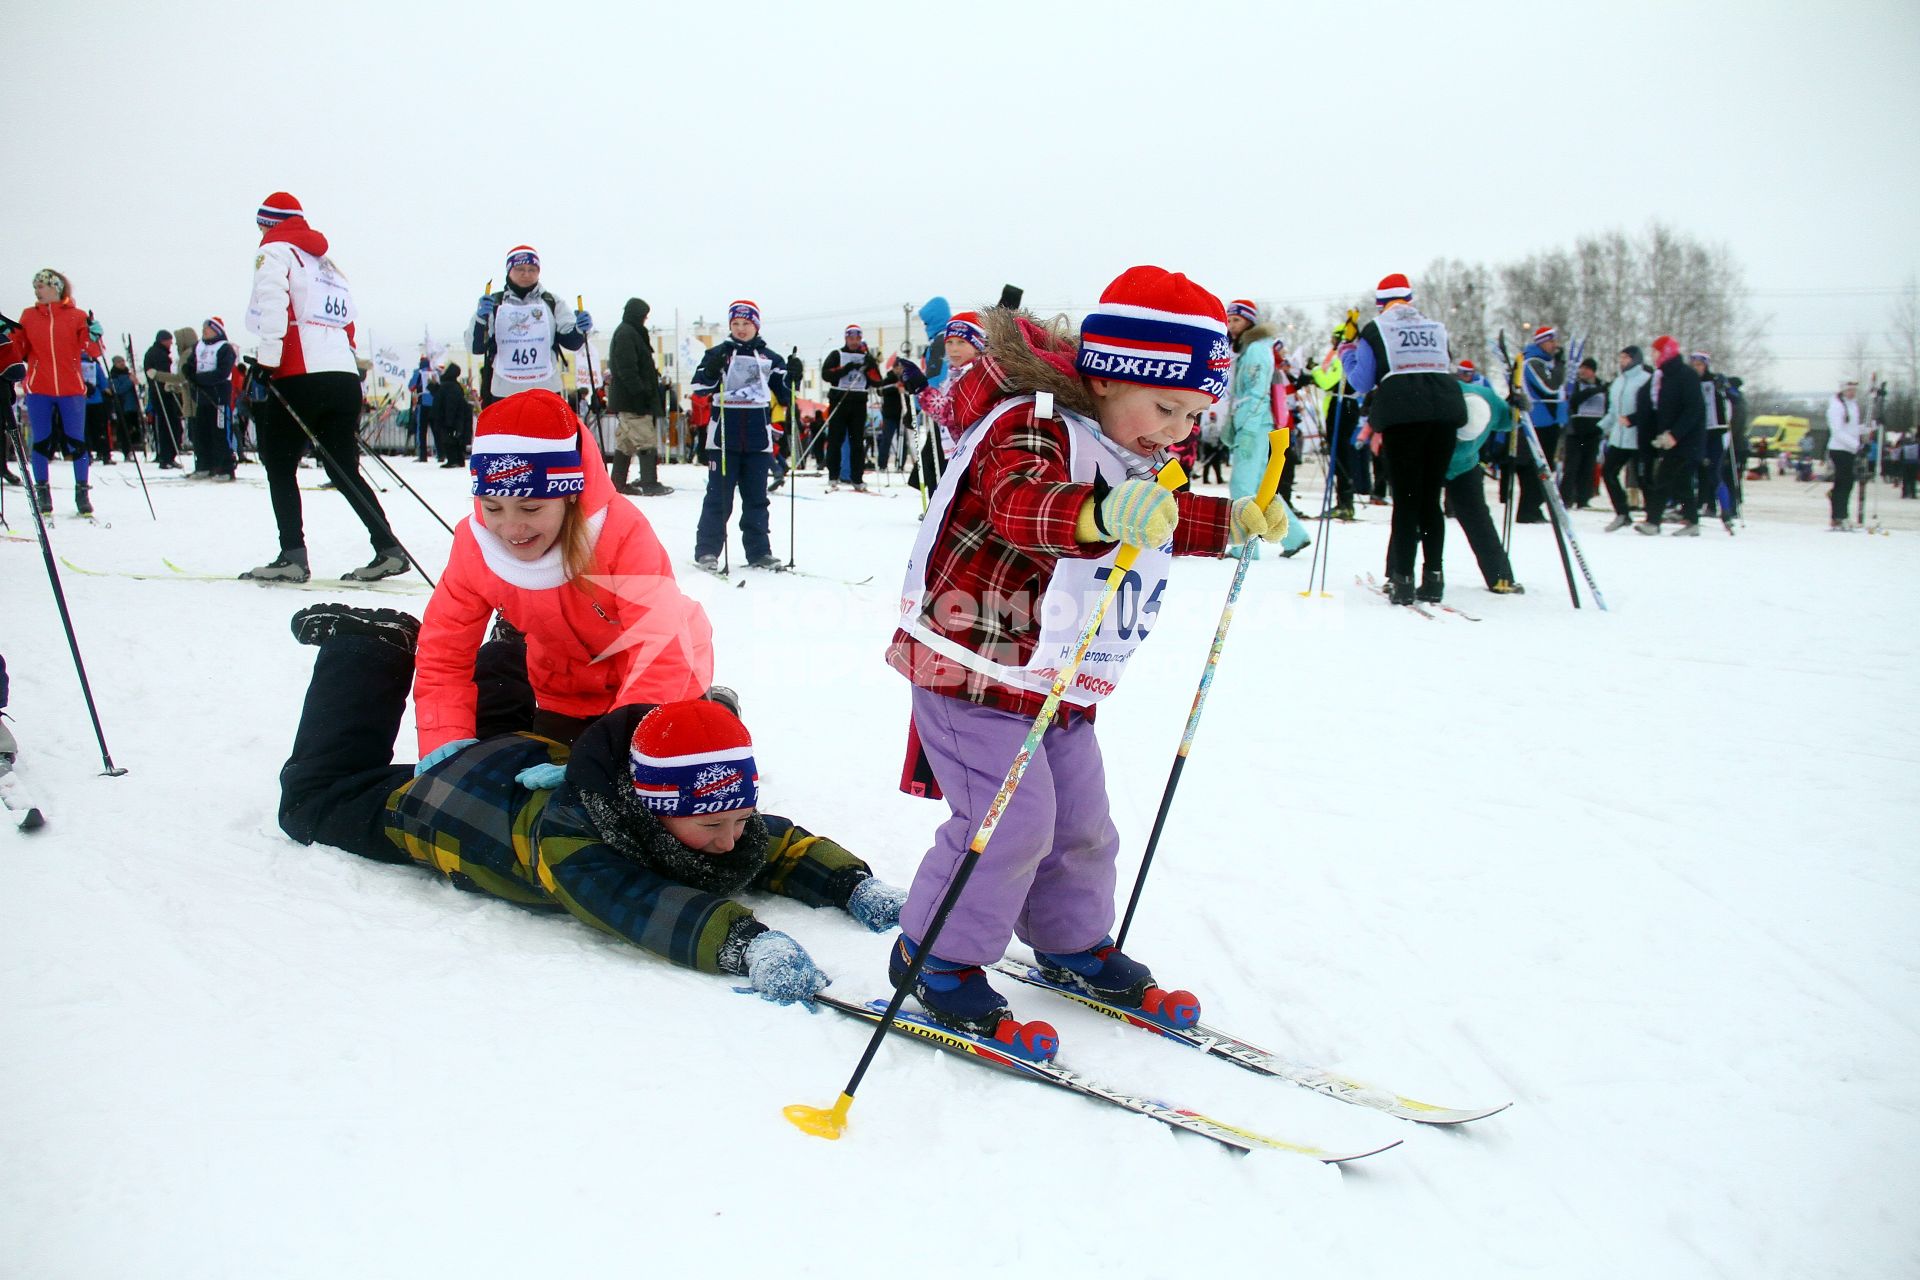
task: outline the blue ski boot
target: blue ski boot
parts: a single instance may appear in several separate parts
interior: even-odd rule
[[[1182,990],[1168,992],[1155,985],[1150,969],[1119,951],[1110,937],[1088,950],[1065,955],[1035,951],[1037,968],[1046,979],[1070,991],[1078,991],[1104,1003],[1138,1012],[1153,1021],[1177,1030],[1198,1024],[1200,1013],[1199,1001],[1193,993]]]
[[[1006,1000],[987,980],[981,967],[954,964],[929,955],[911,992],[933,1022],[1000,1048],[1012,1056],[1039,1062],[1050,1061],[1058,1051],[1058,1035],[1050,1024],[1043,1021],[1020,1022],[1012,1016]],[[918,949],[902,932],[889,953],[889,979],[898,989]]]

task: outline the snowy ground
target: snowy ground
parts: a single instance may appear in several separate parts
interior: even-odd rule
[[[866,1034],[845,1018],[774,1007],[560,921],[457,892],[427,875],[289,843],[275,827],[276,783],[312,658],[286,634],[289,613],[326,595],[247,585],[64,574],[114,758],[131,772],[104,779],[35,546],[0,542],[0,623],[26,777],[51,817],[38,835],[0,835],[0,1273],[32,1277],[473,1277],[584,1274],[1185,1276],[1202,1266],[1280,1276],[1913,1276],[1920,1268],[1920,960],[1912,656],[1920,536],[1833,536],[1815,528],[1825,487],[1779,483],[1758,494],[1747,529],[1678,543],[1579,526],[1612,612],[1570,609],[1546,529],[1518,531],[1522,599],[1486,595],[1456,529],[1449,536],[1451,598],[1485,621],[1426,621],[1352,588],[1355,572],[1379,569],[1387,511],[1332,533],[1332,600],[1302,600],[1308,556],[1255,566],[1133,939],[1164,980],[1202,992],[1210,1019],[1261,1043],[1439,1103],[1517,1105],[1461,1132],[1426,1130],[1255,1077],[1015,989],[1016,1007],[1055,1020],[1080,1069],[1269,1132],[1329,1146],[1406,1142],[1345,1172],[1279,1153],[1239,1158],[1156,1125],[899,1042],[885,1048],[837,1145],[799,1135],[779,1108],[835,1096]],[[896,792],[907,688],[879,661],[918,498],[825,495],[816,479],[775,507],[776,550],[796,515],[802,567],[875,580],[866,587],[756,575],[740,590],[688,569],[684,582],[713,615],[724,680],[743,693],[771,808],[832,834],[904,884],[943,809]],[[1102,730],[1130,882],[1231,572],[1226,564],[1189,562]],[[273,531],[263,487],[156,485],[153,523],[123,466],[100,474],[101,529],[62,519],[56,548],[90,570],[235,572],[270,555]],[[800,936],[851,997],[882,991],[884,943],[841,918],[769,902],[762,916]],[[308,493],[309,545],[321,573],[363,563],[369,551],[338,497]],[[676,557],[690,559],[699,473],[669,468],[679,493],[643,507]],[[385,500],[410,547],[437,562],[446,535],[401,492]],[[463,510],[463,474],[398,463],[449,517]],[[1890,524],[1920,526],[1883,490]],[[16,489],[6,517],[30,532]]]

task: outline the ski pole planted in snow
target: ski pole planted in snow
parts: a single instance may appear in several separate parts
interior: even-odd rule
[[[1057,674],[1047,696],[972,839],[958,869],[845,1088],[829,1109],[794,1103],[783,1110],[786,1119],[807,1134],[835,1140],[845,1131],[847,1116],[857,1090],[880,1045],[895,1022],[906,995],[913,989],[937,940],[1021,780],[1083,658],[1094,641],[1109,607],[1138,554],[1137,548],[1124,544],[1070,656]],[[1167,463],[1156,479],[1165,490],[1176,490],[1186,479],[1177,461]]]
[[[1166,783],[1139,870],[1113,946],[1123,948],[1181,776],[1199,724],[1249,566],[1258,554],[1255,542],[1251,539],[1240,548],[1239,558],[1169,777]],[[1263,510],[1275,499],[1283,473],[1291,432],[1283,427],[1269,432],[1269,458],[1254,500]]]
[[[45,521],[36,502],[29,500],[28,505],[33,514],[48,576],[99,747],[106,776],[123,776],[128,770],[114,765],[106,743],[68,607],[51,548]],[[30,479],[32,474],[30,458],[23,435],[9,431],[23,467],[22,476]]]

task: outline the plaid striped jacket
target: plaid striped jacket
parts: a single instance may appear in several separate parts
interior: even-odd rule
[[[386,836],[410,858],[447,876],[456,886],[540,909],[558,910],[684,967],[720,973],[719,951],[731,928],[752,911],[737,901],[676,882],[601,840],[583,800],[583,781],[592,774],[579,768],[581,750],[590,750],[586,734],[575,749],[528,733],[490,739],[460,751],[395,791],[386,804]],[[850,890],[871,872],[862,860],[784,818],[762,814],[769,856],[749,886],[818,906],[844,907]],[[514,782],[516,772],[549,761],[569,765],[568,777],[557,789],[532,791]],[[602,721],[622,721],[607,738],[624,743],[641,708],[620,708]],[[617,763],[624,777],[624,754]]]
[[[1038,605],[1056,563],[1063,558],[1099,558],[1112,550],[1112,543],[1079,544],[1075,532],[1079,511],[1095,487],[1071,481],[1069,428],[1059,418],[1037,419],[1028,405],[1008,411],[992,425],[976,449],[928,563],[922,624],[979,653],[987,653],[1010,665],[1028,660],[1039,635]],[[1038,714],[1046,695],[1009,686],[930,650],[898,628],[885,656],[889,664],[917,686],[1028,717]],[[1174,534],[1173,554],[1223,556],[1230,538],[1231,504],[1225,499],[1186,492],[1176,494],[1180,519]],[[1029,601],[1031,610],[979,607],[960,615],[961,601]],[[1093,709],[1061,704],[1058,715],[1093,717]],[[986,385],[983,376],[964,379],[963,390]]]

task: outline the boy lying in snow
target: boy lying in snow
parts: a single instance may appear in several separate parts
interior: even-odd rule
[[[724,705],[704,700],[618,708],[592,723],[571,747],[526,732],[494,736],[420,768],[390,763],[413,672],[418,621],[405,613],[328,604],[303,609],[292,618],[296,639],[320,647],[291,755],[281,772],[280,826],[301,844],[324,843],[379,861],[422,864],[445,874],[455,885],[533,907],[558,909],[686,967],[745,976],[762,997],[783,1004],[810,1000],[830,981],[795,940],[762,924],[730,895],[752,887],[816,906],[839,906],[876,933],[895,926],[905,892],[873,878],[869,866],[840,846],[779,817],[756,812],[757,776],[746,729]]]

